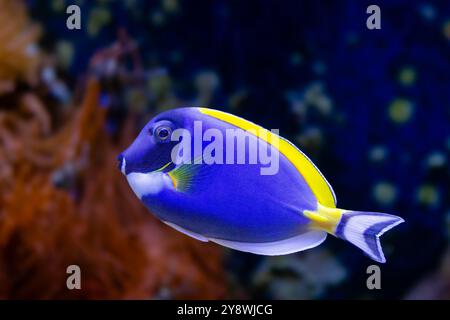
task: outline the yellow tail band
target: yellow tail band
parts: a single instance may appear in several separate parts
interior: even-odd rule
[[[335,235],[336,228],[341,220],[343,214],[345,210],[336,208],[330,208],[322,205],[318,203],[316,211],[306,210],[302,213],[311,220],[310,227],[312,229],[325,231],[330,234]]]

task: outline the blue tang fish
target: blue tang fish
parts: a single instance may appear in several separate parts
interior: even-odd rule
[[[211,241],[229,248],[261,255],[284,255],[316,247],[330,234],[353,244],[375,261],[382,263],[386,261],[380,243],[380,235],[404,221],[401,217],[382,213],[352,211],[337,208],[335,195],[330,185],[312,161],[289,141],[249,121],[225,112],[206,108],[179,108],[160,113],[146,125],[132,144],[118,157],[120,168],[134,192],[150,211],[166,224],[185,234],[201,241]],[[246,160],[264,148],[279,162],[275,174],[262,174],[262,169],[268,165],[259,160],[255,163],[227,163],[220,161],[219,156],[236,161],[235,150],[224,145],[226,139],[219,139],[219,134],[226,136],[228,132],[237,132],[236,141],[244,135]],[[216,159],[214,163],[197,160],[213,141],[220,147],[208,153]],[[195,131],[205,135],[199,145],[195,138],[188,142],[189,134],[174,139],[175,133],[182,130],[195,136]],[[206,137],[207,131],[215,133]],[[201,128],[196,127],[196,123],[201,123]],[[181,152],[183,141],[185,148]]]

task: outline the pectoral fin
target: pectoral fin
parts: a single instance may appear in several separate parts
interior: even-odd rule
[[[190,192],[194,190],[203,186],[207,185],[209,176],[213,169],[213,165],[201,164],[195,164],[195,162],[192,164],[182,164],[174,169],[168,173],[176,190],[183,192]]]

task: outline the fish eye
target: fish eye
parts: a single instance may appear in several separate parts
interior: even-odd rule
[[[155,135],[159,140],[164,141],[170,138],[171,132],[172,134],[172,130],[170,127],[166,126],[163,125],[156,128],[155,133]]]

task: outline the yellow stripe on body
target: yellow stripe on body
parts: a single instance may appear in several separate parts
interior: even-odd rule
[[[271,145],[277,147],[278,151],[282,154],[295,166],[298,171],[304,178],[306,182],[310,187],[318,202],[324,206],[331,208],[335,208],[336,207],[334,195],[328,183],[309,158],[308,158],[290,142],[279,136],[249,121],[231,114],[216,110],[205,108],[198,108],[201,113],[205,114],[233,125],[254,134],[256,131],[256,136]],[[273,144],[274,140],[278,142],[278,146]]]

